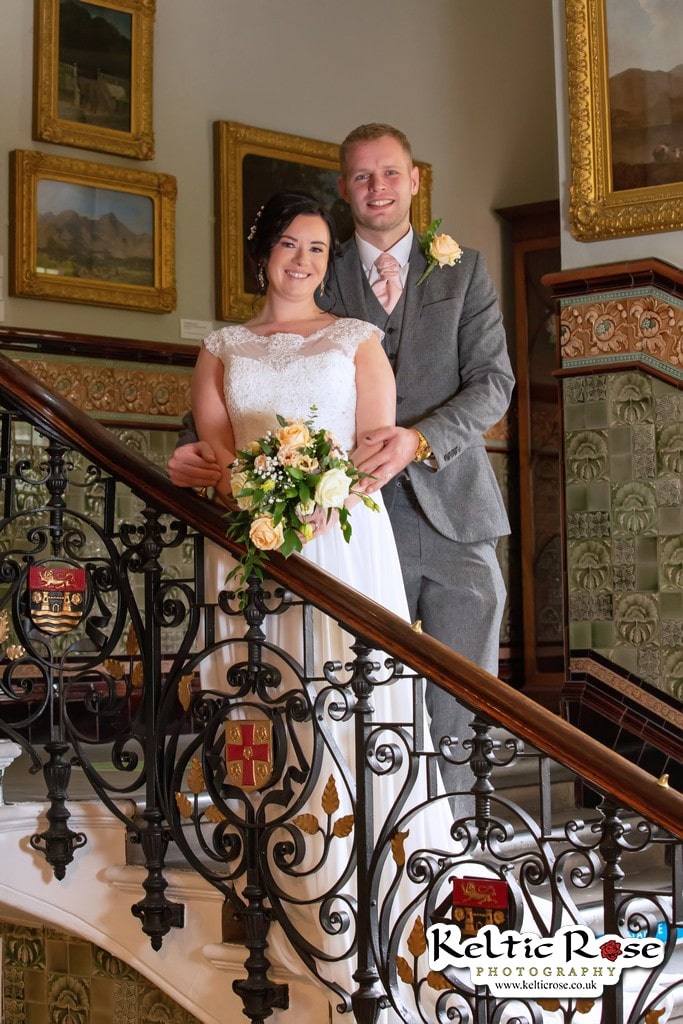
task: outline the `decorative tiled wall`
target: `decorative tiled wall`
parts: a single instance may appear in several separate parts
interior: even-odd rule
[[[29,927],[0,922],[2,941],[2,1024],[153,1024],[200,1024],[199,1019],[176,1003],[124,962],[91,943],[51,928]]]
[[[590,649],[677,699],[683,701],[683,512],[681,506],[683,463],[683,311],[683,301],[651,288],[562,300],[561,323],[563,369],[573,371],[563,382],[566,558],[570,652]]]

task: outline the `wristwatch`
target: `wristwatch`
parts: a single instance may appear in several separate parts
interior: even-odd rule
[[[417,448],[414,457],[414,461],[419,463],[424,461],[432,456],[432,450],[430,445],[423,433],[415,428],[419,439]]]

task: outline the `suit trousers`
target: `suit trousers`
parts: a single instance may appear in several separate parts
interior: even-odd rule
[[[462,544],[444,536],[431,525],[419,507],[407,474],[401,474],[382,490],[394,531],[412,621],[421,619],[423,631],[494,675],[498,675],[500,628],[506,596],[506,590],[496,554],[497,538]],[[459,740],[453,751],[454,760],[463,761],[468,753],[462,742],[473,735],[469,726],[474,714],[453,697],[434,684],[428,684],[426,696],[432,739],[437,751],[444,735]],[[441,758],[440,765],[444,783],[449,793],[469,792],[474,781],[469,765],[461,766]],[[454,811],[464,813],[469,802],[453,801]]]

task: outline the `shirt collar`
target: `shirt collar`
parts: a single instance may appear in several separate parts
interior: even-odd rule
[[[355,239],[361,261],[367,275],[373,269],[375,261],[383,250],[379,249],[356,233]],[[406,266],[409,261],[412,245],[414,232],[411,226],[406,234],[387,251],[396,258],[402,269]]]

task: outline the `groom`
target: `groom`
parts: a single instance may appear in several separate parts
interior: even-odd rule
[[[506,413],[514,384],[498,301],[482,254],[466,248],[454,266],[436,266],[421,280],[429,265],[410,223],[411,200],[419,188],[419,169],[413,165],[410,144],[402,132],[386,124],[367,124],[354,129],[341,144],[339,190],[352,211],[356,235],[342,247],[332,284],[332,312],[372,322],[385,332],[384,347],[395,371],[397,390],[397,426],[374,431],[360,441],[356,459],[362,469],[377,476],[394,529],[412,620],[421,619],[424,631],[496,676],[498,672],[499,633],[506,591],[496,556],[497,539],[510,531],[504,504],[484,445],[483,434]],[[436,749],[443,734],[468,739],[471,714],[437,686],[428,686],[427,701]],[[210,450],[198,442],[178,447],[168,463],[170,478],[181,486],[202,486],[214,484]],[[454,765],[441,765],[447,789],[472,785]],[[364,458],[364,442],[370,447],[383,443],[377,455]]]

